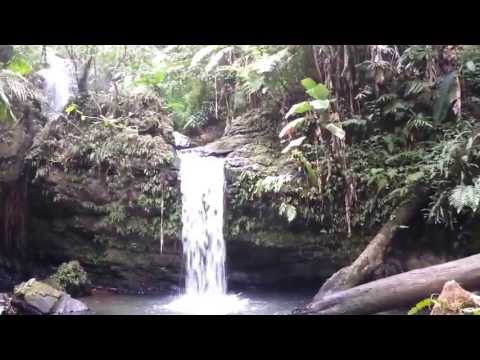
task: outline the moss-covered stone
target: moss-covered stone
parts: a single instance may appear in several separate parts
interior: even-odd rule
[[[79,297],[89,295],[91,292],[91,284],[87,274],[78,261],[70,261],[70,262],[61,264],[58,268],[55,274],[54,274],[48,279],[48,283],[54,287],[75,297]]]
[[[80,301],[73,299],[67,294],[54,288],[46,283],[31,278],[30,280],[19,285],[14,290],[14,295],[11,302],[17,313],[24,314],[60,314],[84,311],[88,310],[88,307]]]

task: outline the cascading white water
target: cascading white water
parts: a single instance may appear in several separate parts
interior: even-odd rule
[[[212,157],[201,157],[193,153],[186,153],[181,155],[181,167],[180,172],[182,199],[182,239],[186,264],[186,295],[193,295],[208,294],[217,295],[226,293],[225,266],[225,245],[223,235],[224,160],[220,158]]]
[[[51,112],[56,113],[61,112],[68,102],[72,94],[71,88],[73,83],[73,77],[66,61],[52,53],[48,52],[46,58],[48,67],[37,72],[45,79],[45,86],[44,90]]]
[[[223,314],[239,312],[247,302],[234,295],[227,295],[227,290],[225,269],[226,251],[223,235],[224,195],[224,159],[213,157],[205,157],[193,152],[184,152],[180,154],[181,163],[180,170],[182,201],[182,239],[186,268],[185,294],[167,306],[172,310],[185,313],[204,314]]]

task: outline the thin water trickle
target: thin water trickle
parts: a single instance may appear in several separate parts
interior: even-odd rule
[[[247,301],[235,295],[228,295],[225,270],[226,252],[225,243],[223,235],[224,207],[224,158],[206,157],[194,152],[180,152],[180,173],[182,200],[182,238],[186,269],[185,288],[185,294],[166,306],[170,309],[180,312],[196,314],[223,314],[239,312],[246,305]]]

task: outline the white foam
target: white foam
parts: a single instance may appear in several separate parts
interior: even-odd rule
[[[232,295],[220,294],[213,295],[211,294],[206,294],[202,295],[184,295],[179,297],[164,307],[167,310],[178,313],[197,315],[220,315],[237,314],[242,312],[247,308],[249,303],[248,299],[244,299],[237,295],[231,294]]]

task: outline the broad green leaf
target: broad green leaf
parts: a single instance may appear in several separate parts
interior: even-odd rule
[[[344,130],[339,127],[338,127],[332,123],[325,125],[325,128],[329,131],[335,136],[341,139],[342,140],[345,138],[346,134]]]
[[[309,90],[315,87],[317,84],[313,79],[309,78],[306,78],[301,81],[302,86],[306,89],[304,90]]]
[[[328,98],[329,92],[328,88],[324,85],[323,84],[319,84],[314,87],[308,90],[307,91],[308,95],[318,100],[324,100]]]
[[[286,126],[284,126],[279,134],[279,137],[280,139],[285,137],[286,135],[291,133],[291,132],[299,127],[304,124],[305,120],[304,116],[288,123]]]
[[[312,106],[310,102],[304,101],[305,102],[298,103],[293,105],[287,113],[285,117],[286,119],[288,118],[294,114],[302,114],[310,110],[312,110]]]
[[[292,149],[297,147],[301,145],[304,141],[306,138],[306,136],[302,136],[304,137],[301,137],[291,141],[288,145],[288,146],[283,149],[281,153],[283,154],[286,153]]]
[[[315,110],[320,111],[324,111],[328,109],[330,104],[329,100],[315,100],[310,102],[309,101],[310,106]]]

